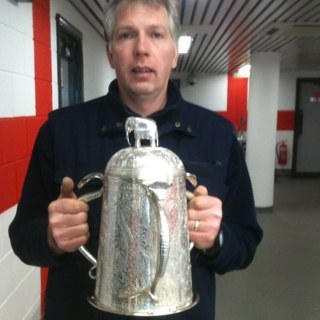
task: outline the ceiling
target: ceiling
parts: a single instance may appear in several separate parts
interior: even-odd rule
[[[176,72],[191,73],[223,73],[237,70],[241,66],[250,62],[250,54],[260,52],[279,52],[281,59],[281,69],[290,69],[320,70],[320,0],[188,0],[180,0],[180,12],[182,33],[193,36],[192,46],[188,53],[180,56]],[[106,0],[68,0],[103,38],[103,10]]]

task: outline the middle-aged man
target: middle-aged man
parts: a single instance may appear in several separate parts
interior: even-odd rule
[[[179,91],[169,80],[171,70],[176,67],[178,56],[177,46],[179,19],[175,1],[146,0],[112,1],[106,13],[106,25],[107,53],[110,64],[116,71],[116,79],[110,84],[108,94],[94,100],[52,112],[38,134],[15,218],[9,229],[13,250],[26,264],[49,267],[45,303],[45,320],[98,319],[132,319],[132,317],[111,314],[97,310],[88,303],[86,298],[94,292],[94,281],[88,278],[89,264],[76,249],[85,244],[96,256],[98,247],[101,201],[97,200],[88,205],[78,199],[73,185],[87,174],[93,172],[103,172],[107,162],[116,151],[127,146],[123,124],[129,115],[153,118],[158,125],[160,145],[173,151],[181,158],[187,171],[197,174],[199,185],[194,192],[194,198],[188,203],[188,220],[190,239],[195,245],[191,252],[192,273],[194,290],[200,294],[200,302],[194,307],[187,311],[163,317],[158,319],[213,320],[215,306],[215,273],[223,274],[228,271],[247,267],[253,259],[256,248],[262,237],[262,232],[257,222],[251,185],[242,151],[234,134],[232,125],[226,120],[212,112],[183,100]]]

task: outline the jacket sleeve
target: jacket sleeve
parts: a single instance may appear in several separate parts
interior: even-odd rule
[[[226,179],[227,194],[223,204],[223,217],[221,227],[223,234],[223,244],[217,256],[212,258],[207,256],[201,252],[199,254],[199,259],[205,263],[213,266],[215,272],[222,274],[233,270],[246,268],[251,262],[255,254],[256,249],[262,238],[263,233],[257,221],[253,193],[249,175],[243,154],[243,150],[234,135]]]
[[[58,197],[59,191],[59,184],[54,182],[53,157],[49,126],[48,121],[40,130],[36,140],[27,172],[20,200],[18,204],[16,214],[9,228],[9,234],[12,247],[16,255],[25,263],[31,265],[48,267],[59,265],[66,257],[55,258],[50,252],[47,241],[48,213],[48,206],[50,202]]]

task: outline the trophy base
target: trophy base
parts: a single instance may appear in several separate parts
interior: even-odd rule
[[[199,294],[195,293],[191,302],[186,304],[185,305],[174,308],[170,308],[167,310],[162,309],[158,310],[157,309],[151,310],[150,309],[146,310],[131,311],[121,310],[106,306],[100,304],[97,298],[93,295],[89,297],[88,298],[88,302],[94,307],[102,311],[121,315],[132,316],[146,316],[150,317],[155,316],[160,316],[173,314],[182,312],[192,308],[193,307],[199,302]]]

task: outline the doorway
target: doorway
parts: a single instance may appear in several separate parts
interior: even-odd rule
[[[297,80],[296,102],[295,119],[293,154],[292,173],[293,177],[320,177],[320,78],[302,78]]]
[[[60,15],[56,14],[57,36],[57,55],[58,77],[58,88],[59,108],[83,102],[83,64],[82,41],[82,33],[73,26]]]

